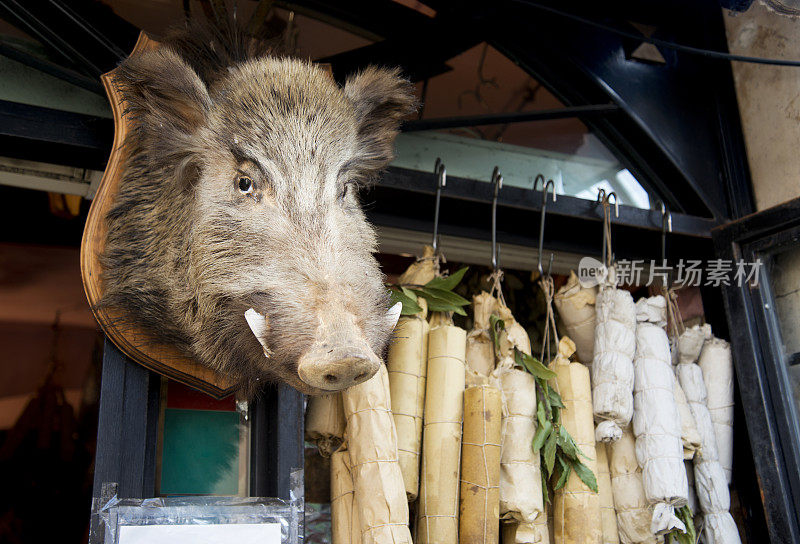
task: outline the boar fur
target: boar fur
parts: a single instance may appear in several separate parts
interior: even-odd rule
[[[388,305],[384,279],[375,259],[376,237],[360,206],[357,188],[370,183],[393,158],[393,145],[401,121],[416,108],[412,85],[395,69],[368,67],[338,86],[328,73],[312,63],[278,53],[240,33],[194,25],[167,38],[159,49],[131,56],[115,72],[115,83],[123,95],[131,129],[125,143],[126,162],[119,192],[107,216],[108,234],[103,257],[104,306],[119,308],[160,343],[172,345],[204,365],[232,378],[243,395],[250,396],[265,382],[285,382],[310,395],[324,392],[298,379],[297,361],[317,339],[321,310],[334,306],[349,313],[375,353],[383,354],[393,326],[385,317]],[[249,307],[265,315],[269,325],[266,341],[272,354],[269,359],[243,318]]]

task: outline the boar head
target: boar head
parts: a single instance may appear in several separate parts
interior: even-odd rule
[[[268,55],[243,59],[214,72],[198,68],[180,48],[168,46],[128,58],[117,71],[116,82],[124,97],[132,128],[126,142],[128,160],[114,207],[107,216],[109,232],[103,257],[105,294],[102,304],[121,307],[159,341],[172,344],[203,364],[233,378],[245,394],[252,394],[264,381],[283,381],[306,393],[317,394],[342,389],[368,379],[376,372],[397,317],[390,311],[382,274],[375,259],[376,237],[358,202],[358,187],[370,182],[393,158],[393,144],[402,118],[414,110],[413,88],[396,70],[367,68],[339,86],[323,69],[302,60]]]

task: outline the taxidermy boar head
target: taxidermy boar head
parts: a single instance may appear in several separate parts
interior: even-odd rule
[[[120,307],[157,340],[174,346],[205,365],[233,378],[249,396],[265,381],[283,381],[310,395],[339,390],[368,379],[376,372],[399,312],[388,312],[388,298],[375,257],[376,237],[359,204],[357,188],[370,182],[393,158],[393,145],[401,119],[415,109],[414,88],[393,69],[367,68],[338,86],[326,71],[308,62],[270,54],[240,36],[223,43],[219,34],[194,29],[166,40],[160,49],[129,57],[115,73],[132,125],[127,141],[127,163],[114,206],[107,216],[109,229],[104,256],[104,305]]]

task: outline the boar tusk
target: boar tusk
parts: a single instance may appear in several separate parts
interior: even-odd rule
[[[387,311],[386,318],[393,331],[397,323],[401,314],[402,308],[402,302],[398,302],[394,305]]]
[[[252,308],[250,308],[245,313],[245,318],[251,330],[259,342],[262,346],[265,355],[268,359],[272,353],[265,340],[268,330],[267,317],[259,313]]]

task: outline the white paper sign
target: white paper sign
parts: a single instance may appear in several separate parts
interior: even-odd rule
[[[179,544],[183,543],[200,544],[229,544],[233,541],[237,544],[280,544],[281,540],[280,525],[276,523],[266,524],[224,524],[202,525],[162,525],[120,526],[119,539],[119,544]]]

